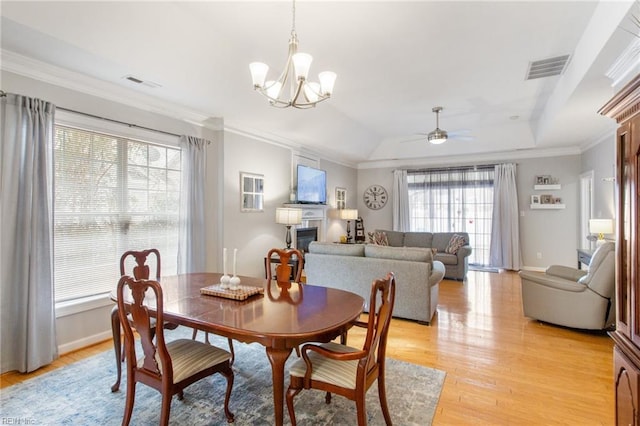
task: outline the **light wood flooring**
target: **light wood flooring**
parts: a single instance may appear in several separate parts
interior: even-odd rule
[[[434,425],[614,425],[614,409],[612,341],[605,333],[582,332],[550,325],[523,318],[519,275],[512,272],[493,273],[471,271],[465,283],[445,280],[441,283],[438,310],[431,327],[408,321],[393,319],[386,356],[446,371],[447,375],[434,420]],[[1,378],[1,387],[5,387],[111,348],[111,340],[64,356],[51,365],[31,374],[5,373]],[[357,345],[362,339],[362,332],[355,330],[349,334],[349,344]]]

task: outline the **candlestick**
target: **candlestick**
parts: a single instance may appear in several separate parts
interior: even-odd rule
[[[235,248],[234,248],[233,263],[233,275],[236,276],[236,269],[237,251],[239,249]]]
[[[227,262],[227,248],[224,248],[223,251],[223,275],[227,275],[226,274],[227,268],[226,270]]]
[[[227,269],[227,248],[223,248],[223,275],[220,279],[220,288],[225,289],[229,288],[229,284],[230,278],[226,273]]]

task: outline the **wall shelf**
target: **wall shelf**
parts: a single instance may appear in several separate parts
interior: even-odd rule
[[[559,184],[538,184],[534,185],[534,187],[535,190],[559,190],[561,189],[561,185]]]
[[[565,204],[530,204],[530,208],[533,209],[565,209]]]

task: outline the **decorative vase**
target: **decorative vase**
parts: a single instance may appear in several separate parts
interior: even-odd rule
[[[224,274],[220,279],[220,288],[223,289],[227,289],[231,286],[229,285],[230,283],[231,277],[228,275]]]
[[[236,290],[240,289],[240,284],[241,280],[238,276],[234,275],[234,276],[230,278],[229,283],[229,289],[232,290]]]

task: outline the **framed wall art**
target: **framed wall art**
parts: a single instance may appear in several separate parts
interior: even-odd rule
[[[336,208],[339,209],[345,209],[346,207],[346,188],[336,187],[335,191],[336,203]]]
[[[264,211],[264,175],[250,173],[240,172],[241,204],[241,212],[260,212]]]

